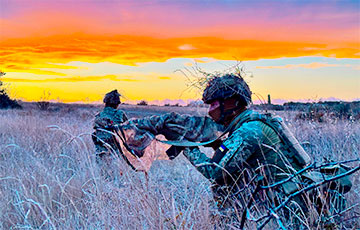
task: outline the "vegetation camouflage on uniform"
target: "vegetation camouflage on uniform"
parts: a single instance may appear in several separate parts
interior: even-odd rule
[[[116,149],[117,149],[116,145],[115,145],[113,136],[111,133],[101,130],[103,129],[107,129],[111,126],[118,125],[128,120],[128,119],[125,113],[121,110],[116,109],[109,107],[105,107],[103,111],[97,114],[95,118],[94,125],[95,132],[93,134],[93,138],[96,149],[96,152],[99,153],[107,151],[110,147],[106,147],[105,143],[109,144],[111,148]]]

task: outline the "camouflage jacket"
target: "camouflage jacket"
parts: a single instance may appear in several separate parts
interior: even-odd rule
[[[201,152],[198,147],[188,148],[184,149],[184,154],[188,159],[204,176],[220,185],[231,183],[231,178],[237,178],[246,168],[251,171],[262,170],[262,175],[276,180],[284,178],[293,173],[300,168],[293,164],[293,161],[279,151],[282,143],[277,133],[270,127],[261,121],[250,121],[248,122],[235,124],[231,129],[227,137],[216,151],[212,158]],[[171,113],[163,115],[147,117],[139,119],[131,120],[123,125],[124,130],[133,129],[135,132],[128,141],[131,146],[137,147],[137,150],[143,150],[148,142],[143,140],[147,137],[146,133],[149,132],[154,135],[163,134],[167,140],[179,140],[199,142],[205,142],[217,138],[217,134],[224,129],[218,125],[208,117],[199,117],[186,115],[182,115],[175,113]],[[251,110],[247,110],[237,116],[237,120],[246,120],[247,117],[254,117],[257,112]]]
[[[197,148],[188,148],[184,150],[184,154],[188,159],[197,169],[201,173],[207,178],[219,185],[231,184],[247,169],[258,174],[262,171],[261,175],[268,178],[279,179],[283,178],[286,173],[292,173],[291,169],[291,165],[287,164],[287,159],[283,159],[283,156],[277,151],[282,143],[279,137],[274,130],[264,123],[260,121],[250,121],[242,124],[237,123],[228,136],[223,142],[212,158],[208,157]],[[247,110],[237,116],[240,120],[258,112]]]
[[[293,173],[288,170],[289,167],[287,159],[283,159],[284,155],[279,154],[277,150],[280,148],[281,142],[279,137],[272,128],[260,121],[252,121],[241,124],[239,123],[233,127],[228,136],[222,143],[219,149],[216,150],[214,157],[210,158],[196,147],[184,149],[184,154],[193,165],[207,178],[220,184],[225,184],[224,177],[229,176],[233,178],[238,176],[245,168],[253,170],[263,165],[268,165],[266,171],[266,175],[276,175],[280,178],[284,172]],[[140,150],[146,147],[146,141],[143,140],[147,132],[156,135],[163,134],[167,140],[179,140],[199,142],[204,142],[215,139],[219,136],[219,132],[223,131],[223,127],[218,125],[208,117],[199,117],[186,115],[182,115],[175,113],[170,113],[159,116],[154,116],[131,120],[123,125],[124,130],[130,129],[134,130],[136,134],[131,136],[133,138],[128,140],[131,146],[134,145]],[[247,109],[236,118],[240,120],[258,113]]]
[[[176,112],[171,112],[163,115],[157,116],[156,115],[142,118],[129,120],[123,128],[128,129],[135,129],[139,138],[142,132],[149,132],[153,135],[164,135],[167,140],[182,140],[202,142],[208,141],[213,139],[217,137],[217,134],[223,130],[222,126],[217,124],[209,117],[201,117],[175,113]],[[133,138],[137,138],[136,136]]]
[[[94,123],[94,127],[95,131],[93,134],[93,141],[95,145],[97,154],[98,153],[105,151],[109,148],[106,148],[104,142],[110,145],[110,147],[116,149],[113,139],[113,135],[105,131],[100,130],[103,129],[107,130],[109,126],[118,125],[128,120],[128,119],[125,113],[121,110],[116,109],[109,107],[105,107],[101,112],[96,115]]]

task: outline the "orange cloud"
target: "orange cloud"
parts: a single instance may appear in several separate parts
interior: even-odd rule
[[[129,78],[131,77],[125,78],[120,78],[114,75],[106,75],[104,76],[94,76],[78,77],[74,77],[54,78],[39,79],[17,78],[8,78],[4,77],[3,76],[2,81],[6,82],[10,82],[35,83],[40,83],[59,82],[80,82],[97,81],[106,80],[117,81],[136,82],[140,80]]]
[[[243,40],[229,40],[212,37],[178,38],[174,38],[162,39],[149,37],[131,36],[103,36],[83,34],[73,34],[71,35],[57,35],[57,36],[10,39],[0,42],[2,49],[0,52],[0,66],[6,72],[26,72],[30,73],[58,75],[63,76],[61,73],[55,73],[56,69],[78,68],[64,65],[50,64],[53,63],[67,63],[71,61],[80,61],[92,63],[104,62],[106,61],[126,65],[136,66],[137,63],[152,62],[163,62],[172,58],[195,58],[208,57],[221,60],[244,60],[270,59],[284,57],[317,56],[344,58],[359,58],[359,47],[355,44],[346,44],[329,47],[325,44],[321,44],[302,42],[286,42]],[[184,44],[190,44],[197,49],[180,50],[179,47]],[[305,47],[312,47],[310,50]]]
[[[153,68],[150,73],[138,72],[127,72],[128,76],[116,75],[101,76],[102,72],[92,72],[91,65],[87,71],[81,71],[82,67],[71,66],[70,62],[77,61],[88,63],[110,62],[130,66],[135,66],[150,62],[164,62],[173,58],[192,58],[193,63],[184,63],[185,67],[213,60],[252,60],[310,56],[345,58],[360,58],[360,44],[358,12],[355,7],[332,1],[326,4],[311,2],[305,4],[298,2],[287,2],[283,4],[270,4],[266,0],[242,2],[230,1],[226,4],[222,1],[206,1],[206,8],[203,1],[147,1],[117,1],[85,0],[71,1],[19,0],[3,1],[1,5],[0,26],[0,69],[6,72],[11,72],[4,81],[13,82],[24,97],[37,99],[36,90],[49,88],[66,100],[72,100],[80,95],[85,98],[91,91],[93,95],[91,100],[97,100],[99,92],[104,93],[115,85],[129,90],[128,95],[133,99],[155,99],[179,96],[183,82],[172,75],[170,80],[167,76],[159,76]],[[332,67],[324,63],[310,63],[310,64],[264,67],[258,68],[311,68]],[[103,74],[119,73],[114,70]],[[85,72],[91,76],[80,77]],[[75,71],[64,71],[68,69]]]

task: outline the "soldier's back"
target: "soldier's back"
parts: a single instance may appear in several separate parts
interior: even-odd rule
[[[111,133],[109,133],[111,126],[115,125],[119,125],[127,120],[127,117],[125,113],[121,110],[116,109],[109,107],[105,107],[102,111],[95,116],[94,125],[95,132],[93,134],[93,140],[96,147],[97,152],[103,152],[107,150],[106,146],[105,148],[105,143],[110,144],[111,148],[115,148],[113,137]]]
[[[94,126],[95,130],[97,128],[106,128],[112,125],[117,125],[122,123],[126,121],[127,119],[126,113],[121,110],[116,109],[109,107],[105,107],[104,110],[99,113],[95,116]]]

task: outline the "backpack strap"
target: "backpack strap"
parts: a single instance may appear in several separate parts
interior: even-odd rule
[[[279,134],[278,128],[277,128],[269,121],[272,119],[271,114],[251,114],[251,115],[240,120],[237,124],[241,126],[242,124],[254,121],[259,121],[270,127],[277,135],[280,139],[282,143],[286,146],[288,145],[280,133]],[[231,132],[233,132],[235,128],[233,126]]]

